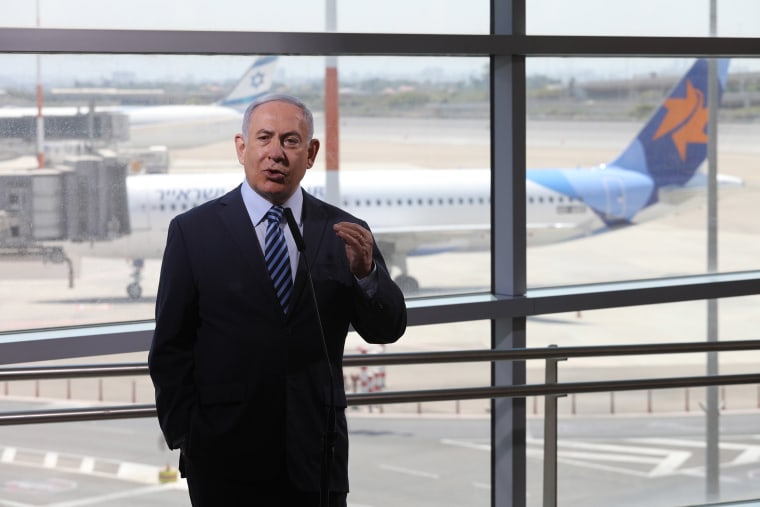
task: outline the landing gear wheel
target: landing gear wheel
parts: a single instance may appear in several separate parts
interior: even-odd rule
[[[127,292],[131,300],[136,300],[140,298],[142,294],[142,288],[140,284],[142,277],[142,270],[144,266],[144,260],[140,258],[132,259],[132,263],[134,270],[131,276],[133,281],[127,287]]]
[[[142,294],[142,289],[139,283],[134,282],[127,285],[127,293],[130,299],[135,300],[139,299]]]
[[[403,293],[407,294],[416,293],[419,289],[419,284],[416,278],[403,274],[396,277],[395,282],[399,286]]]

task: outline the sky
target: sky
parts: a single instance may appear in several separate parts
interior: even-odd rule
[[[11,27],[88,28],[277,31],[324,31],[326,10],[323,0],[290,0],[286,3],[258,0],[64,0],[0,0],[3,18],[0,24]],[[639,0],[632,2],[601,0],[527,0],[527,33],[567,35],[577,34],[703,36],[709,35],[709,0]],[[403,33],[489,33],[489,0],[336,0],[337,31]],[[219,79],[233,79],[242,74],[250,63],[250,57],[200,57],[192,56],[162,57],[116,56],[84,57],[45,55],[42,60],[47,79],[70,78],[110,78],[114,72],[133,72],[141,76],[203,80],[209,75]],[[340,57],[339,71],[345,78],[387,75],[393,69],[391,76],[454,78],[482,74],[487,59],[449,58],[424,58]],[[556,77],[573,75],[581,79],[596,79],[630,77],[652,72],[677,75],[691,63],[687,60],[655,59],[605,59],[601,62],[588,59],[536,58],[528,61],[528,73],[540,73]],[[718,36],[756,36],[760,34],[760,0],[716,0],[718,9]],[[280,76],[287,79],[318,78],[323,72],[323,57],[282,57],[279,62]],[[35,79],[35,58],[30,55],[0,55],[5,80],[29,81]],[[760,61],[732,63],[732,68],[760,68]]]

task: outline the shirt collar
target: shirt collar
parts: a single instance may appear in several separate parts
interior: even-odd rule
[[[250,186],[247,180],[244,179],[241,188],[241,192],[244,203],[252,223],[255,227],[263,220],[268,210],[272,207],[272,203],[268,201],[253,190]],[[303,196],[300,188],[281,206],[290,208],[297,222],[301,225],[301,220],[303,204]]]

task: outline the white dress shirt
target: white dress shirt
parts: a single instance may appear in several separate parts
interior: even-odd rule
[[[245,178],[241,187],[242,197],[251,222],[255,229],[262,251],[264,249],[267,225],[265,217],[272,204],[254,191]],[[279,225],[283,231],[288,250],[292,277],[295,278],[300,253],[297,248],[295,241],[285,221]],[[281,207],[290,207],[302,235],[303,231],[302,213],[303,209],[303,195],[299,188]],[[377,288],[377,277],[376,268],[373,264],[372,272],[363,279],[356,278],[361,288],[369,297],[373,296]]]

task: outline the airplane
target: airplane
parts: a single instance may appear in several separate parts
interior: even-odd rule
[[[180,148],[191,147],[229,139],[230,133],[238,130],[242,120],[242,114],[246,107],[258,97],[270,92],[277,56],[264,56],[256,59],[229,94],[216,104],[204,105],[170,105],[121,108],[129,116],[130,128],[130,144],[139,146],[154,145],[162,145],[172,148]]]
[[[270,91],[278,56],[263,56],[257,58],[224,98],[214,104],[196,105],[175,104],[152,106],[94,106],[94,113],[120,113],[126,115],[129,125],[129,139],[120,146],[135,147],[163,146],[169,149],[191,147],[229,139],[231,132],[235,132],[239,127],[245,107],[258,97]],[[14,147],[13,156],[19,156],[19,134],[13,132],[13,119],[36,117],[37,107],[0,107],[0,139],[10,147]],[[43,117],[68,116],[83,116],[89,113],[89,107],[53,106],[43,106]],[[121,92],[117,90],[88,89],[79,91],[76,96],[88,97],[91,101],[100,96],[119,96]],[[29,154],[34,152],[34,138],[24,140],[24,148]],[[48,142],[45,150],[56,151],[55,142]],[[78,90],[74,89],[65,91],[70,94]]]
[[[706,190],[706,176],[698,171],[707,154],[707,96],[708,62],[699,59],[674,87],[628,146],[610,162],[589,168],[526,170],[527,244],[531,246],[574,239],[657,218]],[[490,169],[422,169],[404,171],[403,185],[396,183],[398,172],[340,170],[341,206],[369,223],[379,247],[391,267],[399,271],[396,281],[407,294],[419,290],[418,281],[409,273],[406,260],[409,256],[490,248]],[[162,257],[169,220],[175,215],[225,193],[243,181],[242,171],[232,173],[196,174],[150,174],[128,176],[127,186],[131,233],[114,241],[89,244],[90,255],[127,257],[134,260],[135,272],[126,292],[133,299],[141,296],[140,277],[144,259]],[[319,198],[325,195],[324,172],[310,170],[301,185]],[[728,60],[718,62],[720,96],[727,83]],[[740,179],[719,174],[719,185],[731,187],[742,185]]]

